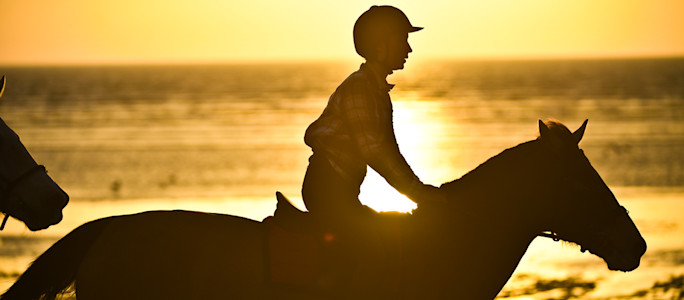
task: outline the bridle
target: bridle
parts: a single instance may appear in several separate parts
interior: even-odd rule
[[[10,215],[5,211],[7,209],[9,196],[17,186],[37,172],[42,172],[47,173],[45,166],[41,165],[35,165],[24,172],[16,178],[10,180],[6,178],[0,177],[0,181],[1,181],[5,184],[6,188],[5,190],[0,192],[0,212],[4,213],[5,215],[0,226],[0,231],[3,230]]]
[[[598,222],[589,227],[588,230],[592,232],[598,232],[601,228],[610,223],[614,222],[615,219],[623,215],[628,215],[629,211],[623,206],[619,206],[619,208],[613,212],[606,218],[601,221],[603,222]],[[585,252],[589,249],[587,248],[576,241],[561,237],[558,233],[551,231],[545,231],[536,235],[542,237],[549,238],[556,242],[562,240],[571,242],[576,243],[581,246],[581,252]]]
[[[601,219],[597,222],[588,226],[587,230],[591,232],[599,232],[601,227],[602,228],[608,224],[614,222],[617,217],[624,215],[628,215],[629,211],[625,207],[620,205],[618,209],[613,209],[610,213],[610,215],[605,218]],[[544,231],[537,234],[537,236],[551,239],[556,242],[562,240],[570,242],[577,243],[581,248],[581,252],[586,252],[587,248],[576,241],[563,237],[556,232],[550,231]],[[574,158],[586,159],[586,157],[583,150],[578,148],[577,154]],[[567,159],[563,163],[568,164],[569,163]]]

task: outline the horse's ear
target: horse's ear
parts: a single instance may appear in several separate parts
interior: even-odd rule
[[[5,76],[3,75],[1,79],[0,77],[0,97],[2,97],[3,91],[4,93],[5,85]]]
[[[584,134],[586,128],[587,122],[588,124],[588,119],[585,119],[585,120],[581,126],[574,132],[573,131],[573,136],[577,144],[580,142]]]
[[[550,136],[550,131],[546,124],[541,120],[538,121],[539,125],[540,137],[546,137]]]

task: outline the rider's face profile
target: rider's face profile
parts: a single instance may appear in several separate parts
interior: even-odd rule
[[[391,34],[386,36],[383,44],[376,48],[379,52],[377,56],[379,62],[389,71],[403,69],[405,63],[408,58],[408,54],[412,52],[412,49],[408,41],[408,33],[404,33],[402,34]]]

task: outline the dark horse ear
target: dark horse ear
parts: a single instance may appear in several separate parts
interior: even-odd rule
[[[0,97],[1,97],[4,91],[5,87],[5,77],[4,74],[0,80]]]
[[[548,127],[546,126],[542,120],[540,120],[538,121],[539,125],[540,137],[546,137],[550,136],[550,131]]]
[[[586,128],[587,122],[588,124],[588,119],[585,119],[585,120],[581,126],[574,132],[573,131],[573,136],[576,142],[577,143],[579,144],[584,134]]]

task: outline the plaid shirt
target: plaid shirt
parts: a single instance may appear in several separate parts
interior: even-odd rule
[[[384,78],[379,76],[366,64],[362,64],[359,70],[351,74],[334,92],[321,116],[307,128],[304,139],[306,144],[312,148],[313,152],[323,154],[337,172],[352,183],[360,185],[366,174],[366,166],[368,165],[375,170],[400,192],[412,198],[424,186],[411,169],[399,150],[393,128],[392,105],[389,93],[393,85],[388,84]]]

